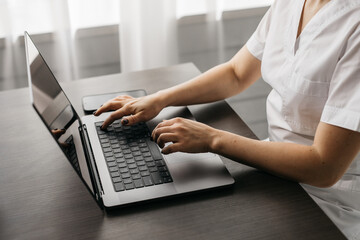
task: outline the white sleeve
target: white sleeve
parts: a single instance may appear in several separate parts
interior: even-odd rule
[[[258,26],[256,30],[247,42],[246,45],[251,54],[255,57],[260,60],[262,60],[263,53],[267,36],[269,31],[271,19],[271,11],[272,7],[271,6],[264,16]]]
[[[344,53],[341,57],[338,62],[331,80],[328,98],[321,116],[321,121],[333,125],[360,132],[360,25],[349,38],[346,43]]]

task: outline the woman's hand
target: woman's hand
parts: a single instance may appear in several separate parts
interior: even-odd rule
[[[162,153],[167,154],[180,151],[182,152],[195,153],[204,152],[208,152],[212,151],[212,147],[214,143],[216,137],[219,131],[204,124],[190,120],[181,118],[175,118],[170,120],[166,120],[161,123],[153,130],[152,135],[153,140],[162,148]],[[165,147],[165,144],[171,142],[173,143]]]
[[[115,110],[104,122],[101,128],[105,129],[113,122],[117,119],[123,118],[121,123],[124,125],[132,125],[139,122],[144,122],[149,120],[155,117],[165,106],[160,99],[159,94],[155,94],[146,96],[143,97],[135,98],[128,96],[119,96],[115,98],[110,100],[100,107],[93,115],[98,116],[103,113],[111,110]]]

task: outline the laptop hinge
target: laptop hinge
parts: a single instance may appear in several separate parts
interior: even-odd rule
[[[99,175],[97,167],[93,153],[88,134],[87,129],[85,124],[83,124],[82,127],[79,127],[80,134],[82,132],[81,136],[84,138],[83,143],[85,151],[85,154],[88,162],[91,179],[93,185],[95,190],[95,197],[100,206],[103,207],[102,196],[104,194],[103,189]]]

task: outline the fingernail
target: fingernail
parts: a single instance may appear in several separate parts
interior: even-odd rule
[[[100,128],[102,130],[104,130],[103,124]]]
[[[123,125],[127,125],[129,123],[128,119],[123,119],[122,123]]]
[[[93,113],[93,115],[95,115],[97,111],[96,109]]]

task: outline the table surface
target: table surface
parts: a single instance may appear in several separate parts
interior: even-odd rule
[[[150,202],[119,209],[107,213],[100,210],[31,106],[29,98],[29,88],[0,92],[0,107],[2,114],[0,129],[0,239],[189,239],[343,239],[343,235],[297,183],[282,179],[221,157],[236,182],[231,188],[220,189]],[[63,87],[79,113],[83,114],[81,106],[81,97],[86,95],[144,88],[149,94],[170,86],[180,83],[197,76],[200,72],[193,64],[188,63],[169,67],[130,73],[110,75],[63,83]],[[190,110],[197,120],[221,129],[252,138],[257,138],[252,132],[224,100],[216,103],[191,106]]]

